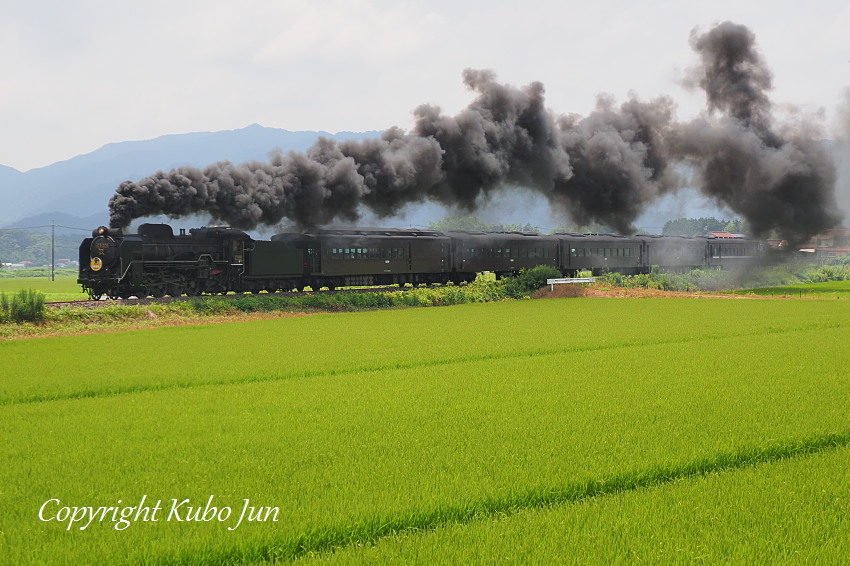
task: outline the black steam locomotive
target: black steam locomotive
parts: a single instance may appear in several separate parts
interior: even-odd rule
[[[286,232],[272,236],[270,240],[256,240],[240,230],[226,227],[202,227],[175,235],[167,224],[142,224],[136,234],[123,234],[121,230],[100,227],[81,243],[79,282],[92,298],[118,298],[211,293],[276,291],[370,285],[413,285],[473,281],[478,272],[491,271],[500,277],[539,265],[550,265],[571,276],[578,271],[636,273],[647,272],[652,265],[669,271],[708,267],[737,268],[759,260],[763,247],[759,241],[739,238],[636,236],[567,234],[542,235],[525,232],[488,233],[469,231],[369,228],[320,229],[306,232]]]

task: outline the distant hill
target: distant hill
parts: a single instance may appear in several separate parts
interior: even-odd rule
[[[108,214],[104,205],[103,211],[84,217],[63,213],[43,213],[27,217],[4,227],[26,229],[37,232],[50,233],[52,224],[56,234],[73,234],[83,237],[87,236],[79,229],[84,228],[87,233],[99,226],[108,224]]]
[[[335,134],[317,131],[295,132],[255,125],[236,130],[166,135],[151,140],[111,143],[93,152],[24,173],[0,164],[0,227],[40,225],[55,220],[60,224],[75,226],[83,222],[89,223],[93,217],[107,219],[107,201],[117,186],[125,180],[137,180],[158,171],[185,165],[202,167],[214,162],[227,160],[236,163],[254,160],[267,160],[271,151],[278,148],[284,151],[304,151],[321,136],[337,140],[358,139],[379,136],[380,132],[342,132]]]

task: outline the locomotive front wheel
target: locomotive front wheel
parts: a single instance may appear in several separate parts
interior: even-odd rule
[[[165,290],[164,286],[159,285],[155,285],[148,288],[148,295],[149,295],[155,298],[162,298],[165,294]]]
[[[103,293],[101,292],[89,292],[89,296],[91,300],[99,301],[103,297]]]

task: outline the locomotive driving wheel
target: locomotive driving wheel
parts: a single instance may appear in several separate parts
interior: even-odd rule
[[[163,297],[166,293],[165,284],[153,284],[148,287],[147,291],[148,295],[149,295],[155,298],[159,298]]]
[[[182,295],[184,291],[182,283],[177,282],[167,284],[166,289],[168,295],[174,297],[178,297]]]
[[[193,279],[187,279],[184,284],[184,291],[186,295],[191,297],[195,296],[199,296],[201,293],[200,286],[197,280]]]

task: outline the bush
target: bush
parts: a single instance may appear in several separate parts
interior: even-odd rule
[[[45,296],[42,292],[30,289],[22,289],[9,298],[5,293],[0,294],[0,320],[18,323],[27,322],[42,322],[45,317]]]
[[[526,297],[535,291],[545,286],[547,279],[563,277],[561,273],[555,266],[544,265],[539,265],[529,269],[522,269],[519,274],[513,277],[506,278],[504,281],[504,292],[507,297],[518,298]]]

